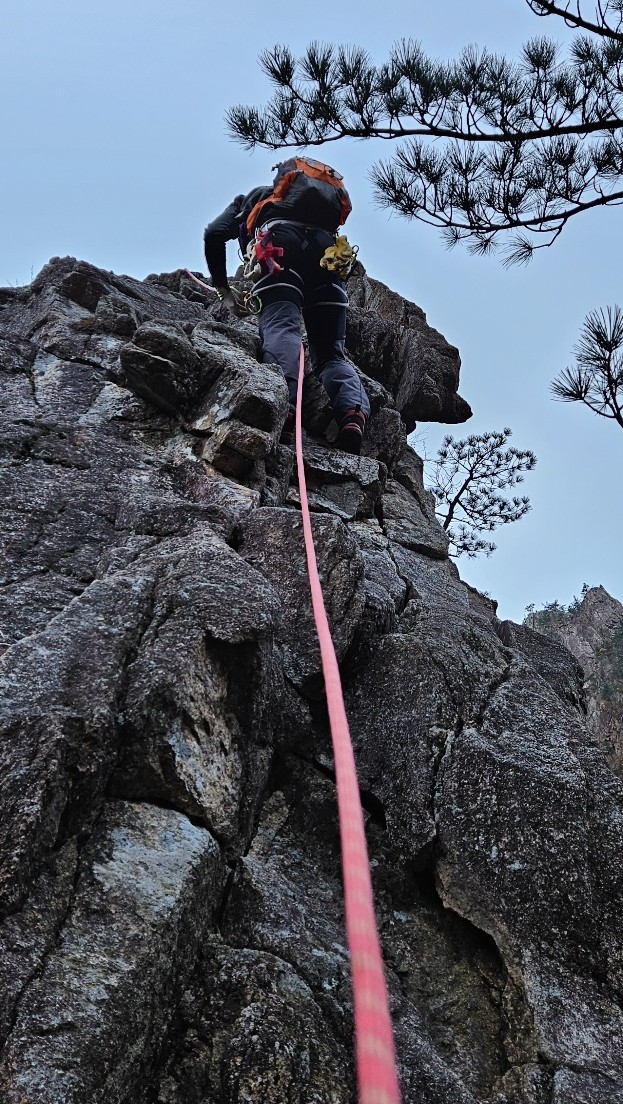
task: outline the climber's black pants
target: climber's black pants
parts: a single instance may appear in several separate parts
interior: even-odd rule
[[[270,242],[284,249],[283,257],[276,258],[284,271],[261,276],[254,286],[254,292],[262,302],[259,324],[262,343],[262,362],[278,364],[286,377],[291,407],[296,404],[302,317],[306,328],[313,371],[320,379],[329,396],[336,419],[340,419],[348,411],[359,407],[367,416],[370,409],[368,399],[354,367],[345,357],[346,312],[348,301],[343,281],[319,266],[319,262],[327,247],[334,243],[334,236],[327,232],[313,228],[280,224],[270,229]]]

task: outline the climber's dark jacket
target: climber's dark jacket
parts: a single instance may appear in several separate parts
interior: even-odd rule
[[[246,219],[255,204],[270,195],[273,190],[272,186],[261,186],[253,189],[246,195],[238,195],[206,228],[204,234],[205,255],[208,269],[216,287],[223,287],[227,285],[226,262],[226,242],[238,238],[241,250],[244,254],[249,240],[246,228]],[[265,222],[270,216],[262,213],[261,222]],[[271,210],[273,205],[267,205]]]

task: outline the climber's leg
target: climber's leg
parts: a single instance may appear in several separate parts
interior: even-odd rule
[[[370,409],[369,400],[354,366],[346,359],[345,348],[347,298],[343,281],[333,278],[321,283],[313,289],[303,313],[309,341],[310,355],[313,369],[320,379],[329,396],[335,417],[340,430],[336,444],[345,451],[359,454],[366,422]]]

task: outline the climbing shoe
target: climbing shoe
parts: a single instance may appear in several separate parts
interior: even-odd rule
[[[279,443],[288,447],[292,448],[294,444],[295,428],[295,410],[290,407],[280,436]]]
[[[339,425],[339,431],[336,443],[336,447],[341,450],[359,456],[366,423],[366,416],[360,409],[351,409],[341,419]]]

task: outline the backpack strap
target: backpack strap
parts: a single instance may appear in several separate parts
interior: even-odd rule
[[[300,169],[293,169],[283,175],[278,181],[273,191],[269,196],[255,204],[247,218],[246,225],[247,231],[250,236],[253,233],[259,214],[264,207],[269,204],[281,202],[299,173]]]

